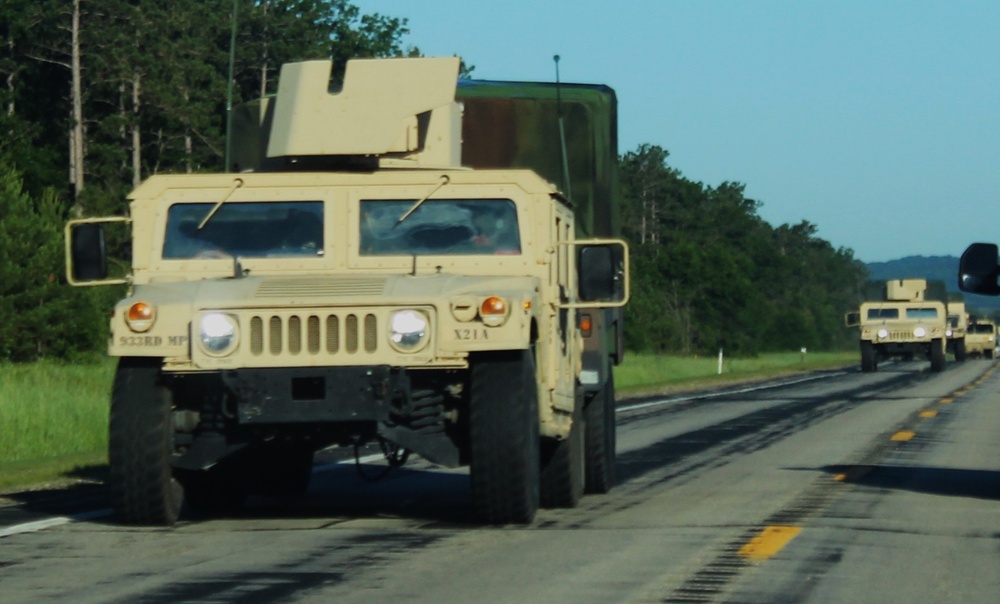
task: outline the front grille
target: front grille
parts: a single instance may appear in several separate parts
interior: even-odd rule
[[[281,314],[256,314],[249,318],[249,352],[254,356],[310,355],[359,354],[372,354],[378,350],[378,320],[375,314],[359,312],[313,314],[288,312]]]

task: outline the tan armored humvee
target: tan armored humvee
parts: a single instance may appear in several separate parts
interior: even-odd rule
[[[969,322],[968,315],[964,302],[949,302],[946,304],[947,310],[948,328],[946,332],[947,338],[947,350],[953,353],[956,361],[964,361],[967,357],[967,344],[966,339]]]
[[[945,366],[947,315],[945,303],[923,300],[926,283],[924,279],[900,279],[886,282],[886,301],[867,301],[862,303],[858,313],[848,314],[847,325],[859,327],[862,371],[869,372],[876,371],[880,361],[889,358],[913,359],[917,354],[930,360],[932,372],[942,371]]]
[[[994,358],[997,344],[996,337],[996,326],[993,320],[982,318],[977,318],[969,324],[968,333],[966,338],[967,346],[967,353],[972,356],[980,356],[987,359]]]
[[[342,90],[329,93],[330,62],[314,61],[283,66],[276,98],[262,104],[259,127],[263,161],[282,165],[277,171],[151,177],[130,194],[128,218],[73,221],[67,227],[68,272],[74,285],[128,282],[129,296],[117,304],[111,322],[110,354],[120,358],[111,405],[110,466],[115,509],[125,523],[170,524],[177,520],[182,500],[208,511],[237,504],[246,493],[295,493],[307,487],[314,451],[333,445],[381,444],[391,465],[402,463],[411,451],[444,466],[469,465],[475,509],[488,522],[530,522],[538,505],[573,506],[583,492],[610,489],[614,462],[614,395],[585,398],[581,356],[591,326],[582,309],[621,307],[628,297],[627,248],[622,240],[577,240],[574,210],[557,187],[529,169],[473,170],[459,165],[462,106],[455,101],[458,58],[349,61]],[[132,232],[132,267],[124,279],[107,279],[103,228],[124,219]]]

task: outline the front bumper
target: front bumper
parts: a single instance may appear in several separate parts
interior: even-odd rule
[[[237,396],[237,418],[240,424],[275,424],[358,421],[388,421],[393,399],[408,397],[409,381],[404,369],[379,365],[373,366],[235,369],[221,372],[222,381],[226,388]]]

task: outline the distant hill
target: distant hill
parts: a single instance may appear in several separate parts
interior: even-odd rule
[[[892,279],[923,278],[929,281],[942,281],[950,294],[960,294],[964,299],[968,308],[977,309],[985,313],[992,313],[1000,311],[1000,297],[982,296],[960,292],[957,283],[957,277],[959,258],[952,256],[910,256],[896,260],[866,263],[870,279],[874,281],[883,281]]]

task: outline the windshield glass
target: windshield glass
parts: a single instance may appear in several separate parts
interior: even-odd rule
[[[314,257],[323,255],[323,203],[319,201],[300,201],[296,202],[229,202],[220,206],[216,214],[199,231],[198,226],[216,204],[212,203],[174,204],[169,208],[163,252],[163,259],[246,257]]]
[[[868,319],[899,319],[899,310],[895,308],[874,308],[872,309],[868,309],[867,316]]]
[[[932,319],[937,318],[938,314],[936,308],[906,308],[906,317],[909,319]]]
[[[365,200],[360,203],[360,253],[364,256],[403,255],[467,255],[520,254],[521,250],[515,203],[506,199],[470,199],[466,200],[427,200],[401,222],[400,218],[415,205],[416,200]]]
[[[973,333],[982,334],[990,334],[994,333],[994,325],[988,324],[975,324],[970,327],[970,329]]]

